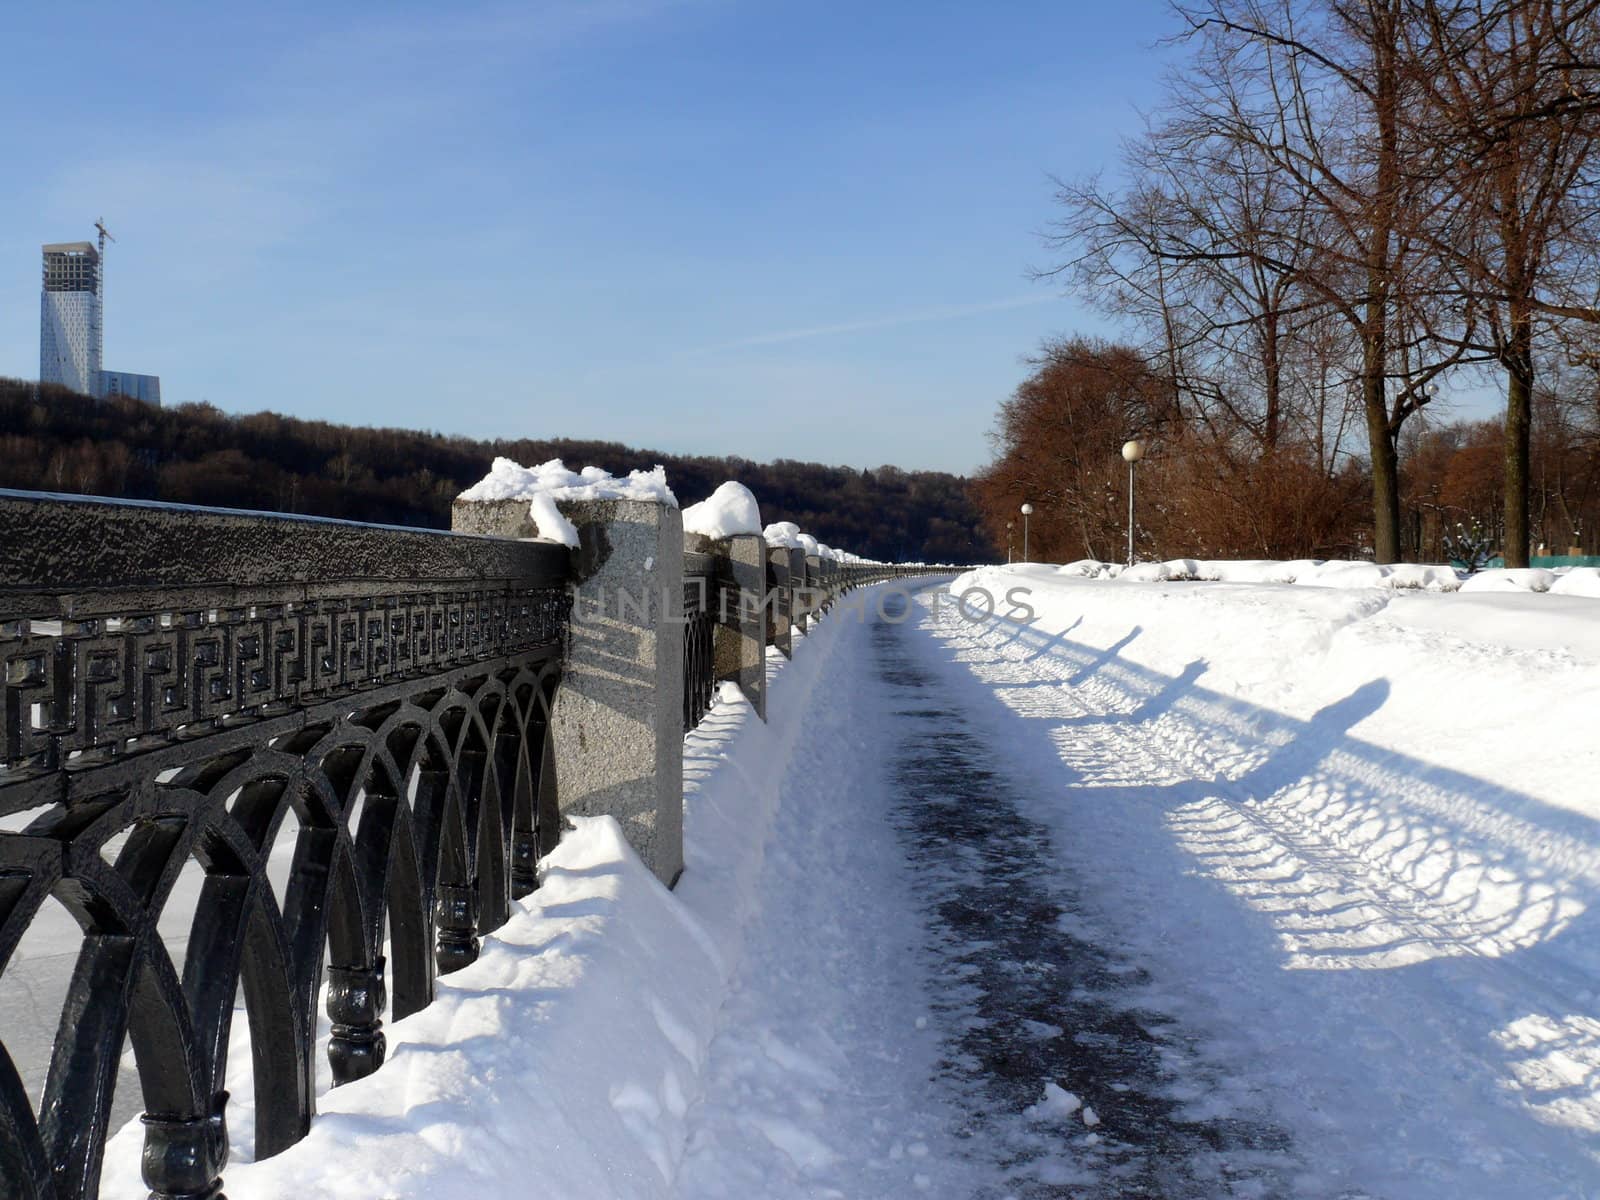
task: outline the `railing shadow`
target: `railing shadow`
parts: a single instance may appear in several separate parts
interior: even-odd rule
[[[1083,618],[1079,617],[1071,625],[1054,635],[1031,655],[1029,661],[1044,657],[1065,640],[1069,634],[1081,624]]]

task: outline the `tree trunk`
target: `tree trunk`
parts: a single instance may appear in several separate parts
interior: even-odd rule
[[[1507,358],[1508,381],[1505,426],[1504,514],[1505,534],[1502,553],[1506,567],[1528,567],[1530,545],[1529,500],[1531,405],[1534,381],[1531,315],[1513,304],[1511,315],[1510,343]]]
[[[1389,289],[1393,276],[1390,249],[1397,213],[1400,178],[1397,96],[1397,3],[1379,5],[1373,30],[1374,117],[1379,135],[1370,230],[1367,235],[1366,294],[1362,333],[1362,395],[1369,436],[1374,508],[1374,555],[1380,565],[1400,561],[1399,489],[1396,444],[1398,422],[1392,422],[1388,411],[1386,386]]]
[[[1398,461],[1385,404],[1382,376],[1374,378],[1369,375],[1362,381],[1370,447],[1374,520],[1374,556],[1377,563],[1386,564],[1400,561],[1400,527]],[[1370,394],[1375,391],[1376,399]]]
[[[1387,404],[1385,369],[1387,360],[1386,311],[1380,283],[1369,283],[1371,297],[1368,302],[1362,349],[1362,398],[1368,433],[1374,517],[1374,556],[1377,563],[1386,564],[1400,561],[1400,518],[1398,466],[1395,437]]]
[[[1278,340],[1278,315],[1274,312],[1268,314],[1264,323],[1263,338],[1263,363],[1265,379],[1265,410],[1264,447],[1268,455],[1276,450],[1280,434],[1282,365],[1280,359]]]

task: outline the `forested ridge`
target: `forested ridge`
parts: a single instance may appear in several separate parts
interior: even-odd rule
[[[265,412],[233,416],[205,403],[160,409],[119,398],[99,401],[56,387],[0,378],[0,486],[306,514],[423,527],[448,528],[453,497],[483,476],[497,454],[528,465],[559,457],[572,467],[595,465],[616,473],[662,465],[681,504],[695,503],[727,479],[737,479],[757,495],[765,521],[792,520],[827,544],[880,559],[963,562],[991,560],[994,556],[961,476],[884,466],[868,471],[788,460],[758,463],[740,458],[674,455],[607,442],[558,438],[485,441],[424,431],[346,426]]]

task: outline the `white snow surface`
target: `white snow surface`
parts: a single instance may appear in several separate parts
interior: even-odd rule
[[[558,501],[611,500],[636,500],[653,501],[677,507],[677,500],[667,483],[664,467],[658,466],[648,471],[632,471],[625,477],[615,477],[600,467],[588,466],[574,473],[558,458],[533,467],[525,467],[506,457],[496,457],[487,476],[461,493],[458,498],[471,501],[526,500],[530,502],[530,515],[539,530],[539,540],[557,542],[575,548],[579,545],[576,529],[557,509]]]
[[[1461,590],[1467,592],[1528,592],[1543,593],[1551,590],[1558,577],[1553,571],[1541,568],[1499,568],[1480,571],[1462,582]]]
[[[1143,562],[1128,566],[1082,559],[1058,568],[1059,573],[1074,577],[1116,579],[1128,583],[1195,581],[1247,583],[1287,583],[1343,589],[1368,587],[1455,592],[1462,584],[1461,576],[1452,566],[1428,564],[1380,564],[1351,560],[1215,560],[1177,559],[1160,562]]]
[[[1574,567],[1507,569],[1498,567],[1469,574],[1441,564],[1381,564],[1352,560],[1214,560],[1177,559],[1160,562],[1143,562],[1128,566],[1085,558],[1055,568],[1040,564],[1016,564],[1012,569],[1034,574],[1040,568],[1072,578],[1115,579],[1125,583],[1200,581],[1256,584],[1277,583],[1340,589],[1373,588],[1440,592],[1543,593],[1600,597],[1600,568]]]
[[[1171,1018],[1194,1035],[1194,1064],[1209,1063],[1226,1088],[1177,1078],[1171,1093],[1199,1114],[1227,1111],[1230,1096],[1252,1095],[1290,1135],[1304,1166],[1294,1196],[1423,1198],[1600,1196],[1600,816],[1600,606],[1585,598],[1512,589],[1467,594],[1194,582],[1117,588],[1079,574],[1029,567],[975,570],[950,586],[1003,597],[1016,586],[1035,620],[959,620],[953,603],[929,624],[948,657],[947,685],[1037,786],[1034,814],[1052,830],[1063,873],[1093,897],[1083,918],[1149,973],[1132,1002]]]
[[[715,540],[743,534],[762,534],[763,530],[758,503],[753,493],[742,484],[730,480],[722,484],[706,499],[684,509],[682,515],[684,533],[698,534]]]
[[[1559,573],[1549,588],[1550,592],[1560,595],[1574,595],[1600,598],[1600,568],[1590,567],[1575,567]]]

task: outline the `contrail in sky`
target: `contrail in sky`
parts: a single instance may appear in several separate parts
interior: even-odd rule
[[[941,321],[1059,301],[1059,296],[1034,294],[1028,296],[961,306],[948,306],[850,322],[780,331],[757,335],[694,350],[690,354],[704,354],[733,349],[763,346],[914,324]]]

